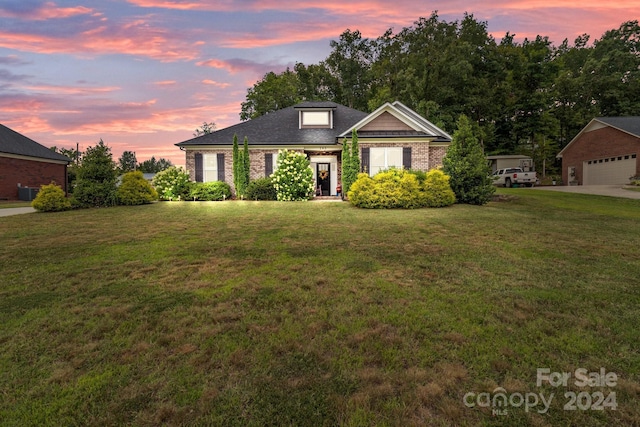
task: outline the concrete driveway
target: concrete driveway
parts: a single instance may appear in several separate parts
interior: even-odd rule
[[[35,208],[29,207],[22,207],[18,208],[12,208],[0,209],[0,217],[9,216],[13,215],[31,213],[36,212]]]
[[[585,185],[581,186],[545,186],[533,187],[537,190],[544,190],[564,192],[599,195],[615,197],[636,199],[640,199],[640,191],[634,191],[625,189],[620,185]]]

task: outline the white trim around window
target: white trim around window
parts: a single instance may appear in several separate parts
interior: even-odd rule
[[[403,168],[403,147],[370,147],[370,169],[369,173],[372,177],[380,171],[392,168]]]

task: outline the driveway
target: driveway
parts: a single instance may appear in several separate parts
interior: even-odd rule
[[[640,199],[640,191],[634,191],[625,189],[620,185],[585,185],[581,186],[545,186],[533,187],[537,190],[544,190],[564,192],[599,195],[615,197],[636,199]]]
[[[29,207],[23,207],[19,208],[10,208],[0,209],[0,217],[9,216],[13,215],[31,213],[36,212],[35,208]]]

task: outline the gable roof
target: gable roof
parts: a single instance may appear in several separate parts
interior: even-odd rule
[[[339,104],[328,102],[305,102],[300,104],[282,109],[217,131],[175,144],[180,147],[186,146],[209,145],[232,145],[234,134],[238,135],[238,143],[242,144],[244,137],[248,137],[248,145],[317,145],[336,144],[338,136],[354,123],[360,121],[368,114]],[[299,111],[303,109],[328,109],[334,111],[333,120],[333,128],[299,129]]]
[[[564,152],[581,136],[585,133],[605,127],[611,127],[628,134],[640,138],[640,116],[628,116],[624,117],[598,117],[591,120],[559,153],[556,157],[561,158]]]
[[[57,153],[46,147],[15,131],[1,124],[0,125],[0,153],[23,156],[71,163],[72,160],[61,154]]]
[[[339,136],[344,137],[349,137],[354,128],[358,133],[358,137],[374,137],[397,136],[413,136],[435,138],[434,141],[441,142],[451,142],[452,138],[449,134],[403,104],[399,100],[392,103],[386,103],[357,123]],[[405,124],[411,130],[381,131],[362,131],[360,130],[384,114],[389,114]]]

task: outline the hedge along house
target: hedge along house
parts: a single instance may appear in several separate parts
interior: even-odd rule
[[[59,185],[67,192],[67,167],[71,160],[65,156],[55,152],[23,135],[0,124],[0,199],[6,199],[15,200],[19,198],[20,192],[19,188],[29,187],[39,189],[41,185],[46,185],[54,182]]]
[[[562,158],[562,177],[565,185],[612,185],[628,183],[631,177],[640,175],[640,160],[638,156],[640,152],[640,117],[601,117],[592,119],[565,148],[561,150],[557,157]]]
[[[186,155],[186,167],[191,179],[197,182],[224,181],[233,186],[233,170],[232,146],[234,134],[238,136],[238,142],[241,147],[245,136],[248,140],[251,170],[250,175],[251,180],[271,175],[275,169],[279,150],[288,149],[306,154],[310,162],[317,188],[322,195],[337,195],[337,188],[341,183],[341,161],[342,141],[351,141],[352,129],[357,131],[361,162],[361,170],[373,175],[381,170],[393,167],[417,169],[427,171],[440,165],[452,138],[448,134],[409,108],[397,101],[385,104],[370,114],[331,102],[306,102],[276,111],[248,121],[176,144]]]

